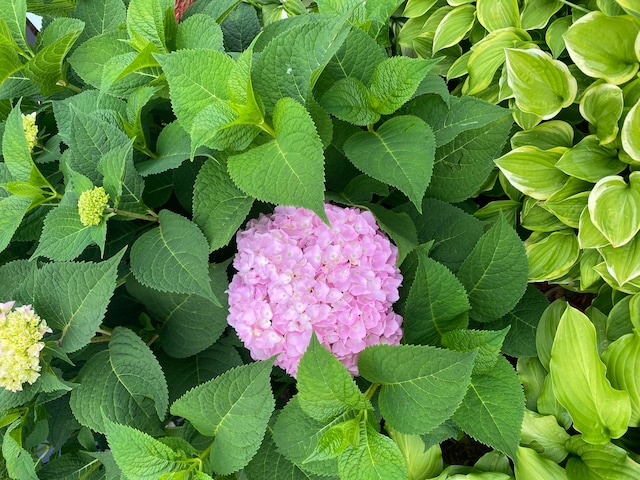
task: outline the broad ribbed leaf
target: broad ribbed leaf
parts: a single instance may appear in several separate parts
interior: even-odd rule
[[[498,331],[492,330],[458,329],[447,332],[443,335],[442,340],[443,345],[452,350],[463,352],[478,350],[474,363],[472,374],[482,374],[487,373],[492,370],[498,359],[508,328],[506,328]]]
[[[357,125],[365,126],[377,122],[381,115],[374,111],[371,104],[372,100],[370,91],[362,82],[355,78],[349,77],[342,78],[335,82],[321,98],[321,104],[329,113],[342,120]]]
[[[307,110],[292,98],[285,98],[278,101],[273,114],[273,124],[275,132],[275,139],[238,155],[230,156],[228,163],[228,169],[232,180],[242,191],[261,200],[282,205],[294,205],[314,210],[322,219],[326,218],[324,211],[324,161],[322,145],[314,124]]]
[[[555,165],[559,169],[568,175],[588,182],[595,183],[606,176],[618,174],[624,170],[628,165],[618,160],[617,150],[600,144],[602,143],[596,135],[589,135],[583,139],[576,145],[565,152]]]
[[[184,417],[191,422],[198,431],[204,435],[215,437],[209,458],[215,471],[219,474],[228,475],[246,466],[258,449],[264,436],[268,421],[273,411],[275,404],[270,386],[270,374],[273,363],[272,359],[267,361],[261,361],[239,367],[228,371],[216,378],[189,391],[174,403],[170,409],[172,414]]]
[[[633,159],[640,162],[640,142],[638,139],[640,132],[640,101],[638,101],[627,114],[622,127],[621,138],[622,146],[625,152]]]
[[[481,374],[474,374],[471,378],[471,384],[461,405],[453,416],[454,421],[467,433],[478,440],[514,458],[520,437],[521,425],[524,414],[524,396],[520,382],[514,369],[504,357],[499,357],[493,369]]]
[[[607,269],[616,282],[621,285],[632,280],[640,275],[640,236],[636,235],[627,243],[621,247],[615,248],[609,245],[599,248],[598,251],[605,261]]]
[[[180,22],[178,26],[176,40],[176,49],[206,49],[224,51],[223,38],[223,33],[220,25],[216,23],[214,19],[207,15],[201,14],[194,14]]]
[[[140,50],[145,47],[145,41],[154,43],[158,50],[162,52],[166,51],[165,24],[168,16],[173,17],[173,8],[174,4],[173,0],[130,0],[127,12],[127,29],[136,43],[136,47]]]
[[[33,168],[35,168],[23,129],[23,122],[19,103],[11,111],[6,119],[4,131],[2,133],[2,152],[4,163],[13,180],[16,180],[28,182]]]
[[[611,382],[613,387],[628,392],[630,397],[632,414],[629,426],[635,427],[640,426],[640,383],[636,374],[640,365],[640,336],[636,333],[629,333],[622,336],[609,345],[602,355],[602,359],[607,367],[607,376]]]
[[[596,343],[596,333],[595,328],[586,315],[569,306],[561,317],[556,333],[551,352],[550,369],[555,397],[570,413],[574,423],[574,428],[582,433],[585,440],[594,444],[605,444],[613,438],[618,438],[626,432],[631,413],[629,396],[626,392],[614,389],[605,375],[605,366],[598,354]]]
[[[472,5],[461,5],[448,12],[438,25],[434,35],[433,44],[433,53],[437,52],[442,49],[448,47],[458,44],[464,38],[474,25],[476,17],[476,8]]]
[[[24,51],[30,51],[26,40],[26,24],[27,0],[0,0],[0,10],[12,37],[16,44]]]
[[[27,197],[20,197],[14,195],[0,199],[0,252],[4,250],[9,244],[14,234],[18,228],[28,209],[31,203],[31,199]]]
[[[431,178],[431,174],[435,152],[435,138],[429,125],[416,116],[396,116],[386,122],[373,132],[359,132],[349,138],[344,145],[345,153],[351,162],[359,169],[371,177],[398,188],[409,198],[420,212],[422,207],[422,199]]]
[[[481,25],[490,32],[510,27],[520,28],[520,18],[517,0],[478,0],[476,1],[478,19]]]
[[[534,234],[526,241],[526,251],[529,267],[529,281],[534,282],[549,281],[558,279],[570,271],[573,265],[579,260],[580,252],[578,240],[573,230],[562,230],[553,232],[547,235],[543,234]]]
[[[140,236],[133,245],[131,252],[131,268],[135,277],[141,284],[160,291],[183,294],[195,294],[208,299],[219,305],[210,285],[208,271],[209,247],[205,237],[195,224],[183,217],[168,210],[162,210],[159,214],[159,226]]]
[[[526,0],[524,3],[524,7],[520,15],[521,27],[526,30],[541,29],[547,26],[548,23],[552,16],[564,5],[560,0]]]
[[[404,345],[398,346],[376,345],[368,347],[361,353],[358,364],[361,376],[372,382],[382,384],[378,400],[381,414],[393,428],[403,433],[426,434],[452,416],[467,390],[476,352],[460,353],[428,346]],[[410,417],[405,414],[409,411],[414,412]]]
[[[468,294],[471,306],[470,317],[477,321],[486,322],[498,319],[512,309],[523,295],[527,284],[527,259],[524,247],[517,234],[507,223],[502,216],[480,239],[459,270],[457,276],[466,289]]]
[[[359,389],[349,373],[336,357],[318,342],[317,337],[313,335],[308,347],[300,361],[297,374],[297,381],[298,397],[302,410],[312,418],[322,421],[330,420],[352,410],[372,409],[371,404]]]
[[[155,435],[161,431],[161,422],[164,418],[168,405],[168,392],[164,375],[157,360],[147,345],[132,331],[126,328],[118,327],[113,331],[108,348],[91,357],[81,369],[78,379],[80,385],[72,391],[70,402],[74,415],[80,423],[98,432],[106,433],[108,420],[119,422]]]
[[[574,130],[572,125],[564,121],[558,120],[553,120],[541,123],[530,129],[516,132],[510,139],[512,150],[524,146],[530,146],[535,147],[541,150],[548,150],[557,147],[564,147],[569,148],[574,145]]]
[[[567,448],[576,455],[568,459],[566,466],[567,475],[569,479],[578,478],[592,480],[598,480],[607,477],[634,480],[640,478],[640,464],[630,458],[625,449],[612,443],[594,445],[585,441],[584,436],[576,435],[571,437],[567,443]]]
[[[89,2],[78,2],[73,16],[83,21],[85,25],[84,29],[79,39],[79,43],[104,33],[117,30],[120,24],[126,21],[126,10],[125,5],[122,0],[97,0]]]
[[[618,122],[622,114],[624,105],[624,97],[621,87],[607,83],[595,83],[586,89],[581,98],[579,107],[581,115],[595,128],[595,134],[602,144],[606,144],[615,140],[619,129]]]

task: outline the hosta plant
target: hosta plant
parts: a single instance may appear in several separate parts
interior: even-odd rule
[[[169,0],[0,1],[0,134],[0,291],[2,348],[18,350],[28,363],[0,357],[1,476],[13,479],[107,478],[114,479],[281,479],[512,478],[526,400],[517,373],[506,358],[535,356],[535,325],[547,301],[528,285],[525,246],[504,215],[487,224],[467,212],[490,177],[513,124],[510,111],[477,98],[451,96],[435,61],[390,54],[393,35],[388,20],[401,2],[319,1],[311,6],[298,1],[199,0],[176,15]],[[470,436],[494,449],[471,466],[445,465],[439,443]],[[26,11],[45,16],[34,45],[26,41]],[[39,332],[25,345],[15,336],[17,318]]]

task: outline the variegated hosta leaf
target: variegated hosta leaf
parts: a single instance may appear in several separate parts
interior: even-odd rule
[[[433,53],[445,48],[458,44],[464,38],[474,25],[476,17],[476,8],[472,5],[461,5],[448,12],[438,25],[434,34],[433,47]]]
[[[558,400],[570,413],[574,423],[574,428],[582,433],[585,441],[594,444],[606,444],[613,438],[619,438],[626,432],[631,413],[631,406],[629,396],[626,392],[614,389],[606,377],[606,368],[598,354],[596,343],[596,329],[587,316],[569,305],[562,315],[556,333],[551,353],[550,368],[554,394]]]
[[[573,435],[566,444],[567,449],[573,454],[567,462],[565,467],[570,479],[596,479],[637,480],[640,476],[640,464],[631,459],[625,449],[610,442],[603,444],[595,445],[588,441],[584,435]]]
[[[629,426],[636,427],[640,426],[640,378],[637,373],[640,372],[640,335],[636,332],[624,335],[609,345],[603,354],[602,358],[607,367],[607,376],[610,380],[613,387],[626,391],[630,397],[632,414]]]
[[[629,184],[620,176],[614,175],[605,177],[596,183],[589,197],[588,208],[592,222],[609,241],[613,247],[620,247],[629,242],[640,230],[640,172],[633,172],[629,177]]]
[[[624,99],[622,89],[616,85],[608,83],[595,83],[586,89],[580,101],[579,108],[581,114],[595,129],[595,133],[601,144],[607,144],[615,140],[619,129],[618,122],[622,114],[624,103]]]
[[[589,183],[573,177],[570,177],[562,188],[550,196],[541,206],[552,213],[567,226],[574,228],[578,228],[581,213],[587,205],[588,196],[592,185]]]
[[[546,480],[568,480],[566,470],[552,460],[544,457],[531,448],[519,446],[517,452],[516,457],[515,474],[519,480],[536,480],[544,478]]]
[[[562,462],[567,457],[568,452],[564,445],[571,436],[558,423],[555,417],[551,415],[543,415],[525,408],[520,440],[520,445],[525,446],[530,446],[536,449],[542,457],[549,459],[556,463]]]
[[[569,271],[578,260],[580,251],[576,235],[570,230],[565,230],[552,233],[548,235],[534,232],[525,243],[526,252],[529,263],[529,281],[534,282],[547,281],[557,279],[569,272]]]
[[[582,211],[579,222],[578,231],[578,240],[581,249],[594,248],[598,248],[606,246],[610,244],[609,240],[601,233],[591,220],[591,217],[588,208]]]
[[[569,177],[554,166],[567,149],[561,147],[545,150],[530,146],[524,146],[512,150],[495,161],[496,164],[511,184],[527,195],[539,200],[546,200],[554,193],[561,189]]]
[[[603,146],[596,135],[589,135],[582,140],[576,145],[568,150],[559,160],[555,166],[570,176],[584,180],[588,182],[595,183],[606,176],[618,174],[628,166],[618,159],[618,154],[616,149]],[[619,87],[611,86],[615,88]]]
[[[636,0],[615,0],[617,4],[623,8],[627,13],[640,17],[640,3]]]
[[[587,75],[591,77],[604,79],[608,82],[618,85],[626,82],[632,79],[638,71],[638,59],[635,52],[634,43],[640,29],[640,20],[631,16],[620,16],[610,17],[600,11],[594,11],[582,17],[573,24],[564,35],[565,44],[571,58],[578,68]]]
[[[580,290],[583,292],[597,292],[598,287],[602,284],[601,277],[594,268],[598,264],[602,262],[602,257],[596,249],[586,249],[581,251],[580,260]]]
[[[528,130],[523,130],[515,133],[511,138],[510,142],[513,149],[527,145],[536,147],[542,150],[547,150],[556,147],[565,147],[569,148],[573,146],[574,134],[574,130],[572,125],[564,121],[558,120],[551,120],[540,124]]]
[[[566,225],[550,212],[540,205],[544,202],[525,196],[523,200],[523,204],[520,219],[521,226],[534,232],[551,232],[564,229]]]
[[[593,267],[594,271],[596,271],[605,282],[614,289],[625,293],[632,294],[640,293],[640,278],[635,278],[631,280],[624,284],[619,284],[613,276],[611,275],[605,262],[601,262]]]
[[[622,127],[621,138],[622,146],[625,152],[635,161],[640,161],[640,101],[638,101],[627,114]]]
[[[577,94],[577,82],[563,62],[555,60],[547,53],[541,50],[533,48],[524,50],[510,48],[505,50],[508,83],[513,93],[517,107],[524,112],[539,116],[544,120],[551,119],[562,109],[572,104]]]
[[[560,320],[568,305],[567,301],[563,299],[557,299],[545,308],[540,318],[536,332],[536,345],[537,357],[542,366],[548,371],[553,342]]]
[[[526,30],[541,29],[545,27],[555,12],[556,13],[564,4],[558,0],[526,0],[521,15],[521,28]]]
[[[608,271],[619,284],[624,284],[640,275],[640,235],[636,235],[633,239],[621,247],[615,248],[610,245],[600,248],[599,251],[605,261]]]
[[[476,4],[478,19],[481,25],[490,32],[501,29],[511,27],[520,28],[520,18],[518,4],[517,0],[477,0]]]

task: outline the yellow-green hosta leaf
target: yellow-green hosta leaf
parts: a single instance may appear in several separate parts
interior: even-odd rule
[[[541,479],[550,480],[568,480],[566,470],[553,461],[540,455],[535,449],[519,446],[517,450],[516,458],[515,473],[519,480],[537,480]]]
[[[477,0],[476,4],[478,19],[481,25],[490,32],[501,29],[511,27],[520,28],[520,18],[517,0]]]
[[[522,205],[522,209],[520,217],[520,221],[522,226],[527,229],[536,232],[551,232],[567,228],[567,226],[563,223],[553,214],[541,206],[542,201],[539,201],[531,197],[525,196]]]
[[[584,292],[591,292],[595,290],[602,284],[601,278],[594,268],[598,264],[602,262],[602,257],[596,249],[583,249],[580,258],[580,290]]]
[[[571,176],[588,182],[595,183],[604,177],[617,174],[623,171],[628,165],[618,160],[618,154],[616,149],[603,146],[596,135],[589,135],[572,148],[565,152],[556,164],[556,167]]]
[[[638,71],[638,60],[634,47],[634,43],[640,29],[640,20],[629,15],[610,17],[599,11],[594,11],[582,17],[571,26],[564,35],[565,44],[571,58],[580,70],[590,77],[601,78],[616,85],[624,83],[632,79]]]
[[[537,282],[558,279],[567,273],[579,259],[579,247],[577,238],[573,231],[567,230],[554,232],[548,235],[533,233],[525,243],[526,252],[529,264],[529,282]]]
[[[610,442],[605,444],[595,445],[588,441],[584,435],[574,435],[567,443],[568,450],[576,455],[569,458],[565,467],[570,479],[598,480],[603,479],[640,480],[640,465],[631,459],[626,450]]]
[[[554,59],[547,53],[538,49],[529,49],[523,50],[510,48],[505,50],[508,83],[513,93],[517,107],[524,112],[539,116],[544,120],[551,119],[562,109],[572,104],[577,94],[577,82],[563,62]]]
[[[608,271],[619,284],[623,284],[639,276],[640,274],[640,235],[636,235],[633,239],[621,247],[615,248],[610,245],[600,248],[599,252],[604,259],[607,266]]]
[[[634,161],[640,161],[640,99],[631,109],[627,114],[622,127],[621,138],[622,146],[626,154],[628,154]]]
[[[582,211],[586,208],[589,194],[589,192],[582,192],[562,199],[550,199],[544,202],[543,207],[555,215],[561,222],[570,227],[578,229],[579,221]]]
[[[634,15],[638,17],[640,16],[640,2],[637,0],[615,0],[617,4],[630,14]]]
[[[568,452],[564,445],[570,437],[566,430],[559,425],[556,418],[551,415],[542,415],[529,409],[525,409],[520,439],[520,445],[533,448],[539,453],[541,457],[548,459],[556,463],[562,462],[566,457]]]
[[[614,141],[619,130],[618,126],[618,122],[622,114],[624,105],[624,96],[621,88],[616,85],[608,83],[595,83],[584,91],[579,107],[581,115],[595,128],[595,133],[601,144],[606,144]]]
[[[588,207],[592,222],[609,241],[613,247],[619,247],[629,242],[640,230],[640,172],[633,172],[629,177],[629,184],[620,176],[614,175],[605,177],[596,183],[589,196]]]
[[[433,48],[434,53],[442,49],[459,43],[464,38],[474,25],[476,14],[476,8],[472,5],[460,5],[449,12],[448,12],[438,25],[434,35]]]
[[[580,217],[578,229],[578,238],[581,249],[592,248],[598,248],[606,246],[610,244],[609,240],[601,233],[591,220],[591,217],[588,208],[583,210]]]
[[[469,75],[462,92],[467,95],[477,95],[484,91],[492,82],[496,72],[503,64],[505,60],[505,48],[512,48],[517,47],[526,42],[531,41],[531,37],[526,31],[516,28],[506,28],[492,32],[477,43],[471,47],[471,52],[467,64]]]
[[[629,426],[636,427],[640,426],[640,377],[637,376],[640,371],[640,335],[637,332],[624,335],[609,345],[603,354],[602,358],[607,367],[607,376],[611,382],[613,387],[626,391],[629,394],[631,403],[631,418]]]
[[[530,129],[517,132],[512,136],[510,141],[513,149],[527,145],[536,147],[542,150],[547,150],[556,147],[565,147],[569,148],[573,146],[574,130],[572,125],[562,120],[551,120],[540,124]]]
[[[596,271],[605,282],[615,290],[630,294],[635,294],[640,293],[640,278],[635,278],[624,284],[619,284],[615,279],[610,273],[607,267],[605,262],[601,262],[593,267],[594,271]]]
[[[526,30],[541,29],[545,27],[555,12],[556,13],[564,4],[559,0],[526,0],[521,15],[521,28]]]
[[[570,428],[573,423],[571,416],[565,407],[561,404],[559,402],[554,393],[553,383],[551,374],[546,376],[543,382],[543,387],[537,400],[537,411],[542,414],[547,415],[553,415],[557,419],[558,423],[566,429]]]
[[[626,432],[631,413],[630,399],[627,393],[613,388],[605,375],[606,367],[598,355],[596,343],[596,330],[588,317],[570,305],[561,317],[552,348],[550,364],[550,374],[552,378],[554,393],[559,402],[570,412],[575,428],[582,433],[585,440],[593,444],[606,444],[613,438],[619,438]]]
[[[530,197],[540,200],[545,200],[562,188],[569,177],[555,166],[560,157],[568,150],[561,147],[545,150],[530,146],[524,146],[512,150],[495,161],[498,167],[513,186]]]
[[[545,34],[545,40],[555,58],[557,58],[565,51],[565,42],[563,36],[564,34],[572,24],[572,16],[566,16],[564,17],[560,17],[549,25]]]

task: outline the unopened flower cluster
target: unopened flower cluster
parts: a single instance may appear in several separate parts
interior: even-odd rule
[[[99,225],[103,218],[105,208],[108,206],[109,196],[103,187],[94,187],[93,189],[84,191],[80,196],[78,202],[78,210],[81,223],[86,226],[94,226]]]
[[[25,383],[33,384],[40,375],[40,352],[44,347],[44,343],[40,341],[45,333],[53,331],[47,325],[33,310],[30,305],[13,308],[15,303],[11,301],[4,303],[0,303],[0,386],[14,392],[22,390]]]
[[[353,375],[358,375],[357,360],[360,353],[366,346],[377,344],[399,344],[402,334],[401,328],[402,318],[392,310],[392,304],[399,299],[398,288],[403,278],[396,266],[397,249],[380,230],[370,212],[326,204],[326,213],[330,222],[329,227],[312,211],[295,207],[276,207],[275,212],[250,221],[245,229],[237,234],[238,253],[233,262],[237,271],[229,286],[229,324],[234,327],[255,360],[265,359],[280,353],[275,363],[292,375],[296,375],[299,361],[306,349],[314,331],[319,341],[337,357]]]
[[[38,129],[36,122],[36,113],[32,113],[27,115],[22,115],[23,128],[29,151],[33,151],[33,149],[37,143],[37,139]]]

